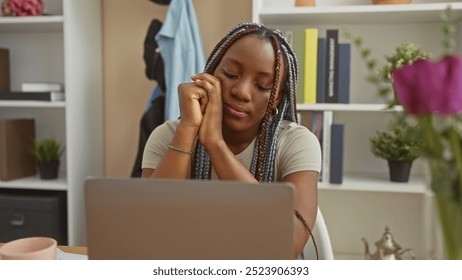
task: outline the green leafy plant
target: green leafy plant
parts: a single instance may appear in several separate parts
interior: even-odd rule
[[[53,137],[49,137],[42,140],[34,139],[33,145],[31,151],[36,161],[42,163],[46,163],[50,162],[59,161],[60,158],[64,150],[60,143],[57,139]]]
[[[367,81],[374,85],[377,89],[377,95],[382,98],[388,103],[390,107],[397,104],[397,100],[393,92],[391,72],[396,69],[401,69],[403,66],[412,64],[415,61],[421,59],[429,59],[431,54],[422,51],[420,45],[413,43],[404,43],[395,47],[393,51],[389,55],[385,55],[385,65],[379,66],[376,59],[372,57],[372,53],[371,49],[365,46],[362,37],[355,35],[349,31],[345,30],[344,33],[345,38],[351,40],[353,44],[359,51],[361,57],[367,68],[370,74],[366,77]]]
[[[393,120],[388,123],[386,131],[378,131],[376,135],[370,138],[370,144],[371,152],[376,156],[390,161],[411,162],[413,161],[421,155],[423,149],[424,143],[419,136],[420,131],[419,127],[410,125],[402,121]]]

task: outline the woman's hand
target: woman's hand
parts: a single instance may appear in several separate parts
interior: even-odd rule
[[[191,83],[181,83],[178,87],[179,102],[180,112],[181,117],[180,120],[180,125],[188,127],[194,128],[198,130],[202,123],[203,118],[208,101],[207,92],[204,88],[199,86],[193,82]]]
[[[223,140],[222,127],[222,105],[221,84],[219,79],[207,73],[201,73],[191,76],[195,84],[206,91],[208,100],[206,105],[203,120],[199,132],[199,140],[207,149],[207,145],[218,141]]]

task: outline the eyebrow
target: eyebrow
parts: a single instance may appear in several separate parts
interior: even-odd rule
[[[223,59],[225,60],[238,65],[238,66],[242,66],[242,63],[238,60],[234,58],[230,57],[227,57]],[[268,76],[272,78],[274,74],[271,72],[263,71],[259,71],[257,74],[261,76]]]

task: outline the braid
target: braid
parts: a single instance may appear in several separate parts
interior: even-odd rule
[[[295,91],[298,78],[298,65],[296,56],[291,46],[280,31],[276,30],[271,30],[260,24],[254,23],[242,23],[233,28],[215,47],[208,59],[204,71],[212,75],[221,61],[228,48],[241,38],[250,34],[256,34],[262,38],[271,42],[275,53],[275,63],[274,80],[265,114],[261,122],[255,143],[254,152],[250,169],[251,174],[260,182],[270,182],[274,180],[274,170],[276,150],[281,122],[285,119],[293,122],[297,122]],[[202,179],[210,179],[212,166],[208,155],[203,145],[197,141],[191,167],[191,178]],[[275,101],[278,91],[278,82],[281,76],[282,60],[283,58],[286,66],[285,80],[282,85],[284,92],[278,107],[279,113],[273,117],[272,112],[275,107]]]
[[[261,133],[259,136],[259,145],[260,147],[265,147],[268,140],[267,135],[271,137],[268,133],[268,127],[270,124],[270,119],[272,111],[274,107],[274,100],[278,90],[277,85],[277,81],[279,81],[281,65],[281,53],[278,42],[276,36],[272,33],[272,43],[275,50],[276,64],[274,76],[273,81],[275,81],[273,86],[271,92],[268,104],[265,115],[262,121],[261,129]],[[265,162],[264,157],[265,148],[261,149],[258,149],[257,162],[257,174],[256,178],[259,182],[263,180],[263,166]],[[266,160],[266,166],[268,163]]]

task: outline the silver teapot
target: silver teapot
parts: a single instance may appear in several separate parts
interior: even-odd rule
[[[403,250],[401,246],[393,240],[393,236],[389,230],[387,225],[381,239],[375,242],[377,249],[374,254],[370,254],[369,249],[369,245],[365,238],[361,238],[365,246],[365,260],[402,260],[401,256],[406,252],[410,255],[412,259],[416,259],[412,249],[408,248]]]

